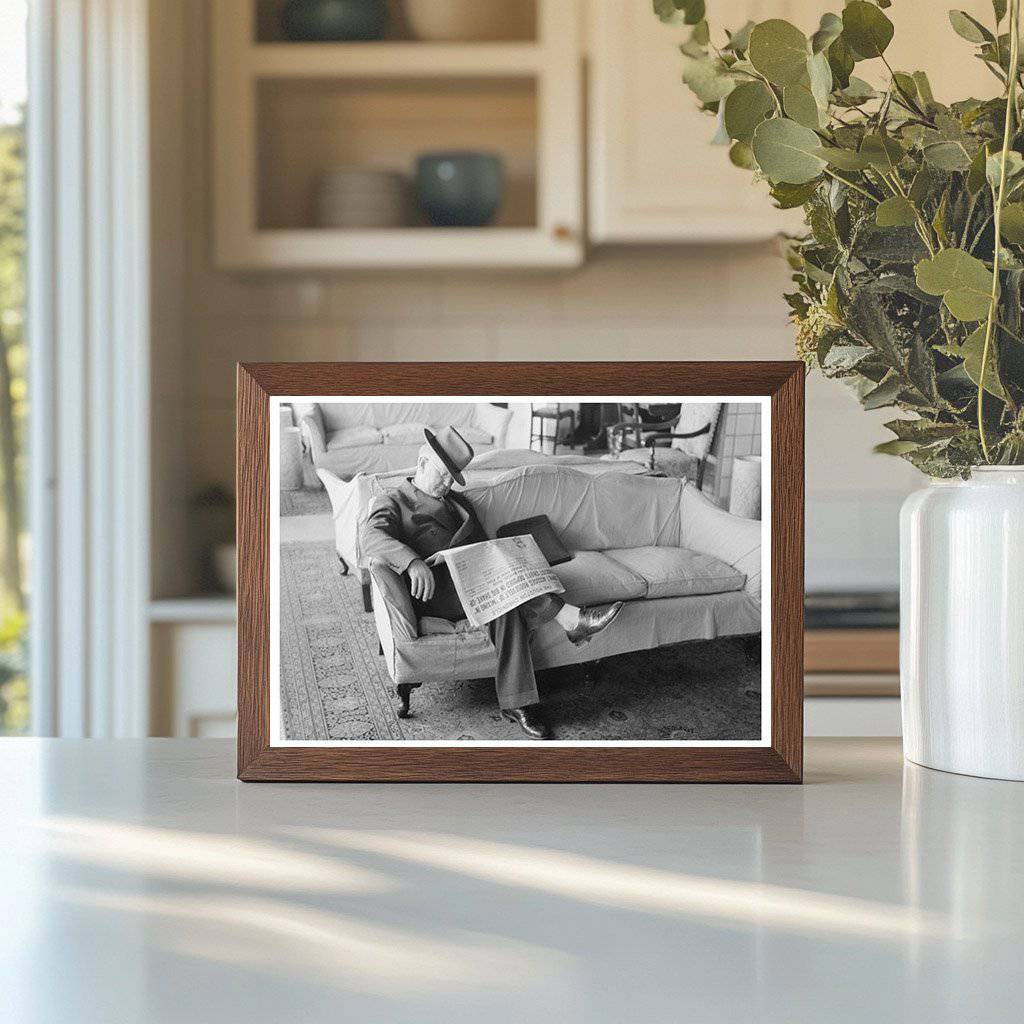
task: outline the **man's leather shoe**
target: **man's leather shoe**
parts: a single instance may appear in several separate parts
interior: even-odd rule
[[[592,636],[606,628],[615,618],[623,606],[623,602],[619,601],[603,609],[581,608],[578,624],[566,632],[566,636],[573,644],[578,646],[590,640]]]
[[[550,728],[540,711],[540,705],[534,704],[527,706],[511,709],[501,709],[502,716],[509,721],[517,723],[528,736],[535,739],[551,739],[551,733]]]

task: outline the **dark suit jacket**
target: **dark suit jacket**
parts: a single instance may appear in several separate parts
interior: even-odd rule
[[[360,530],[360,544],[363,555],[369,562],[386,565],[398,573],[406,572],[410,563],[417,558],[425,559],[441,550],[488,539],[468,499],[452,491],[443,500],[433,497],[418,489],[409,479],[394,491],[377,497],[371,502],[366,520]],[[436,585],[434,598],[421,611],[456,620],[464,615],[446,566],[442,563],[433,568]]]

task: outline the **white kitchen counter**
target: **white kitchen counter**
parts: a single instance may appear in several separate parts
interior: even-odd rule
[[[224,1022],[592,1022],[1003,1022],[1019,1019],[1024,1005],[1024,785],[946,775],[902,763],[897,740],[810,740],[804,787],[706,786],[242,785],[233,780],[234,745],[221,741],[8,741],[0,741],[0,1017],[2,1024]]]

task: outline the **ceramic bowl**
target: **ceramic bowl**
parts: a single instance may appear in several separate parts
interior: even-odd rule
[[[420,155],[416,168],[416,190],[419,203],[430,222],[435,226],[474,227],[487,225],[492,221],[502,200],[504,189],[504,172],[502,158],[495,154],[476,152],[440,152]]]
[[[288,0],[281,12],[282,27],[285,37],[290,40],[307,42],[368,41],[382,38],[387,28],[387,0]]]
[[[410,29],[417,39],[428,41],[487,41],[531,39],[535,37],[535,4],[529,0],[404,0],[404,10]]]
[[[405,226],[409,219],[409,183],[405,176],[397,172],[356,167],[336,169],[324,175],[319,184],[315,197],[315,221],[318,227],[350,229],[396,228]]]

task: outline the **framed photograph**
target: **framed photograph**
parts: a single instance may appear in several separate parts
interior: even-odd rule
[[[391,781],[800,782],[802,771],[803,522],[804,367],[798,362],[641,362],[633,363],[249,363],[238,367],[238,775],[243,780]]]

